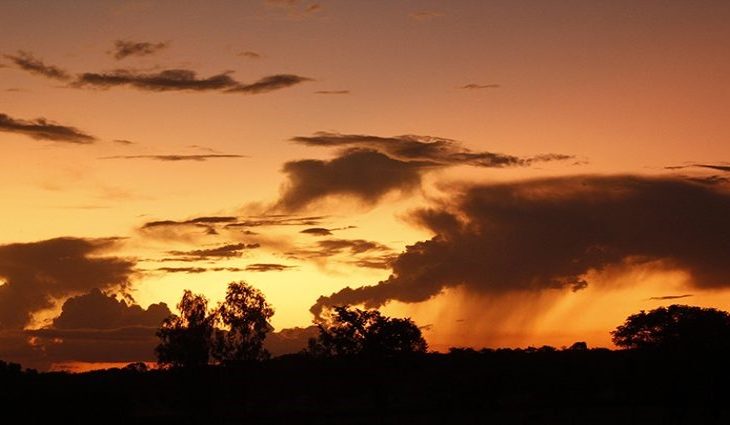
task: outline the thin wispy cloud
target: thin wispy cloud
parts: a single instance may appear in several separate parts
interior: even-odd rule
[[[187,69],[166,69],[155,72],[145,72],[132,69],[118,69],[102,72],[84,72],[73,77],[66,71],[55,66],[47,65],[27,52],[19,52],[18,55],[5,55],[10,59],[20,68],[33,74],[49,78],[68,82],[70,87],[83,88],[109,89],[116,87],[129,87],[139,90],[155,92],[183,91],[194,92],[208,92],[254,94],[261,94],[279,90],[314,80],[310,78],[294,74],[276,74],[263,77],[251,83],[242,82],[233,78],[230,71],[217,74],[207,77],[200,77],[195,71]]]
[[[76,144],[89,144],[95,142],[96,138],[83,131],[71,126],[65,126],[43,118],[39,118],[32,120],[26,120],[13,118],[6,114],[0,113],[0,131],[25,135],[37,140],[44,140]]]
[[[471,84],[467,84],[460,87],[461,89],[470,90],[492,89],[500,88],[502,86],[499,84],[483,84],[469,83]]]
[[[155,43],[149,42],[138,42],[126,40],[118,40],[114,42],[114,47],[111,53],[116,60],[121,60],[131,56],[143,57],[152,55],[170,46],[168,42],[159,42]]]
[[[61,81],[67,81],[71,79],[71,76],[68,72],[61,68],[53,65],[49,65],[34,56],[30,53],[24,51],[20,51],[15,55],[5,55],[5,57],[11,60],[18,67],[32,74],[39,75],[44,77]]]
[[[247,156],[234,154],[192,154],[188,155],[180,154],[170,154],[168,155],[121,155],[101,157],[99,159],[109,160],[120,159],[124,160],[145,159],[168,162],[178,162],[185,161],[202,162],[214,159],[228,159],[232,158],[237,159],[244,158],[248,158]]]
[[[320,91],[315,91],[315,94],[326,95],[346,95],[352,93],[348,90],[318,90]]]

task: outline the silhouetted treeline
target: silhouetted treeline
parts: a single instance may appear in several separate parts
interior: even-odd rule
[[[728,352],[690,353],[674,352],[670,354],[649,350],[625,350],[587,349],[579,343],[571,349],[557,350],[549,347],[521,350],[485,350],[455,349],[447,354],[408,354],[375,360],[371,357],[318,358],[302,354],[285,356],[262,362],[239,363],[235,366],[210,366],[192,369],[146,370],[140,366],[79,374],[51,373],[20,373],[16,367],[2,367],[0,398],[6,419],[15,414],[26,423],[56,423],[249,424],[484,424],[730,424],[730,369],[727,364]]]

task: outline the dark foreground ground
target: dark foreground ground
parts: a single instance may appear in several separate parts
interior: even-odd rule
[[[0,372],[0,423],[39,424],[127,424],[138,423],[161,424],[657,424],[730,424],[730,357],[725,354],[698,355],[591,350],[546,352],[504,351],[479,353],[467,351],[379,361],[357,360],[315,360],[293,356],[236,368],[212,367],[200,370],[140,371],[118,369],[82,374]]]

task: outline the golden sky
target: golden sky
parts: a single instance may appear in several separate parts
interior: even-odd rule
[[[276,309],[274,328],[309,327],[318,308],[342,302],[381,308],[389,314],[414,318],[432,347],[568,345],[577,340],[610,347],[610,331],[630,313],[676,302],[730,309],[729,223],[730,133],[730,3],[723,1],[415,1],[257,0],[232,2],[124,1],[9,1],[0,2],[0,200],[0,357],[41,365],[79,361],[125,362],[150,345],[149,333],[131,335],[129,329],[150,326],[158,317],[147,307],[163,302],[173,309],[185,288],[219,301],[229,281],[244,280],[262,290]],[[101,333],[119,345],[89,354],[82,347]],[[58,320],[64,301],[77,299],[74,322]],[[106,302],[113,293],[127,303]],[[100,326],[96,316],[112,318]]]

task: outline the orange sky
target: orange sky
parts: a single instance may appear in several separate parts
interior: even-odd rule
[[[245,280],[262,290],[277,310],[272,322],[277,329],[311,324],[311,307],[320,296],[385,280],[392,271],[362,262],[392,260],[410,244],[432,238],[437,227],[417,223],[413,212],[423,208],[458,208],[454,195],[468,187],[561,176],[634,175],[679,179],[714,176],[713,195],[725,199],[730,155],[730,121],[724,116],[730,108],[730,5],[723,1],[556,1],[390,1],[264,0],[218,3],[139,0],[120,2],[4,1],[0,7],[0,195],[3,201],[0,245],[28,244],[59,237],[121,239],[87,255],[121,257],[133,263],[127,289],[142,308],[162,301],[173,307],[186,287],[218,301],[231,280]],[[567,345],[578,339],[597,345],[610,345],[609,331],[631,313],[675,301],[648,298],[689,294],[682,302],[730,309],[728,282],[694,282],[682,257],[671,267],[627,266],[613,271],[585,269],[588,287],[572,293],[569,288],[475,293],[455,280],[444,284],[443,293],[415,303],[394,298],[383,307],[388,314],[413,316],[435,349],[458,345]],[[382,142],[394,144],[416,139],[422,147],[446,138],[441,156],[410,156],[360,141],[291,141],[314,136],[320,131],[335,135],[422,136]],[[174,82],[163,86],[110,83],[109,74],[140,80],[167,70],[194,70],[196,80],[225,74],[228,86],[191,89]],[[65,299],[97,286],[113,291],[119,285],[102,280],[38,295],[54,299],[52,308],[32,309],[26,328],[49,327]],[[381,154],[385,169],[360,177],[349,158],[335,169],[346,148]],[[92,138],[83,143],[40,133],[41,118]],[[483,165],[465,159],[469,154],[489,152],[514,159],[509,165]],[[13,285],[17,258],[4,257],[0,246],[0,275]],[[249,221],[280,218],[319,217],[283,225],[243,226]],[[115,58],[116,41],[149,43],[125,57]],[[200,250],[243,244],[229,256],[200,254]],[[208,227],[185,222],[201,217],[235,217]],[[106,74],[106,83],[96,85],[82,79],[83,73]],[[253,264],[284,265],[281,271],[252,271]],[[300,233],[307,228],[330,228],[330,236]],[[567,155],[559,160],[529,160],[539,154]],[[288,172],[284,164],[319,159]],[[147,222],[175,220],[176,225],[144,227]],[[322,190],[326,191],[295,204],[309,190]],[[276,86],[282,74],[299,78]],[[180,268],[219,269],[184,273]],[[363,167],[377,168],[369,158]]]

